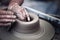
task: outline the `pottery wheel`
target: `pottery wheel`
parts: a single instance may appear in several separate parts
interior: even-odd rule
[[[49,40],[52,39],[53,35],[54,37],[54,29],[52,25],[51,24],[44,20],[40,19],[40,30],[38,32],[31,34],[22,34],[14,32],[12,33],[7,32],[2,30],[2,32],[0,28],[0,40]],[[29,39],[26,39],[27,38]],[[30,38],[31,38],[32,39],[30,39]]]

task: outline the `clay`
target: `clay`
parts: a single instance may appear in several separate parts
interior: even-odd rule
[[[17,37],[15,39],[19,38],[17,39],[22,40],[51,40],[53,37],[55,33],[55,31],[52,25],[46,21],[41,19],[39,19],[40,24],[40,28],[37,32],[29,34],[25,34],[14,31],[13,32],[14,37]]]
[[[21,40],[51,40],[53,37],[55,32],[54,29],[50,23],[48,23],[48,22],[38,18],[38,16],[36,16],[35,14],[30,14],[33,19],[33,20],[29,22],[25,22],[25,21],[19,21],[19,20],[17,20],[17,24],[14,26],[15,27],[15,30],[13,30],[13,35],[14,35],[14,37],[15,37]],[[17,25],[18,24],[18,25]]]
[[[39,19],[40,26],[40,30],[37,31],[37,32],[29,34],[25,34],[19,33],[14,30],[13,33],[8,32],[3,30],[0,28],[0,38],[3,40],[51,40],[53,37],[55,32],[53,26],[48,22],[42,19]],[[15,26],[14,25],[14,27],[15,27]],[[1,30],[2,30],[2,31],[1,32]]]
[[[21,33],[25,33],[27,34],[30,33],[28,34],[33,33],[35,32],[40,29],[38,28],[40,27],[39,24],[39,18],[34,14],[30,14],[31,20],[30,22],[26,21],[21,21],[17,19],[17,21],[15,25],[15,31]]]

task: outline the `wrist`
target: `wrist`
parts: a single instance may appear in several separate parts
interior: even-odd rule
[[[8,10],[12,10],[14,6],[15,8],[15,6],[19,4],[14,2],[10,4],[9,3]]]

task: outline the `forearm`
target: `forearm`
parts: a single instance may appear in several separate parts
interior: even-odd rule
[[[20,6],[22,4],[24,0],[11,0],[10,3],[11,4],[18,3]]]

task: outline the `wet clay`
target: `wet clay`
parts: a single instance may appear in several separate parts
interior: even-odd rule
[[[35,14],[30,14],[30,18],[31,20],[29,22],[26,20],[26,21],[21,21],[17,19],[17,21],[15,25],[16,27],[15,27],[15,31],[19,32],[19,33],[26,33],[27,34],[33,33],[36,32],[37,30],[39,30],[39,18]],[[16,26],[17,25],[17,26]]]

